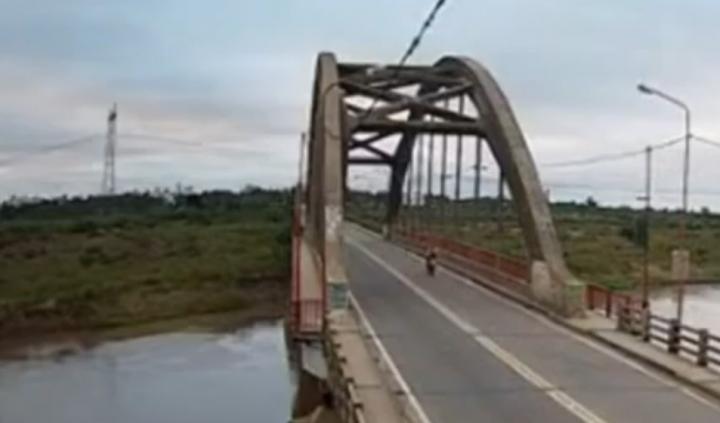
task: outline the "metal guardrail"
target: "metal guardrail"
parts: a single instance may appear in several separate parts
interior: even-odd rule
[[[657,344],[665,349],[668,353],[689,359],[699,366],[704,367],[712,366],[720,368],[720,336],[713,334],[708,329],[701,329],[680,323],[677,319],[667,318],[653,314],[647,309],[638,308],[631,305],[622,305],[618,310],[617,328],[621,331],[641,338],[644,342]]]

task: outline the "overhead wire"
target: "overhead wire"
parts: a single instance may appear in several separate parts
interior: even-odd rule
[[[645,154],[646,152],[646,148],[641,148],[643,149],[632,150],[588,157],[586,158],[540,164],[539,166],[545,168],[557,168],[588,165],[591,165],[604,162],[620,160]],[[685,137],[679,137],[648,146],[653,150],[659,150],[670,147],[684,141]]]
[[[700,136],[696,136],[694,135],[693,134],[692,139],[701,143],[719,148],[720,148],[720,141],[718,141],[704,137]]]
[[[395,67],[391,79],[394,79],[399,74],[401,69],[405,66],[407,62],[415,52],[421,44],[426,32],[433,24],[440,10],[448,0],[437,0],[435,4],[425,19],[416,35],[412,38],[410,43]],[[374,97],[370,105],[359,119],[360,122],[367,118],[374,110],[378,102],[378,98]]]
[[[0,160],[0,166],[6,166],[31,158],[35,156],[62,150],[77,146],[91,141],[101,136],[98,134],[92,134],[84,137],[72,139],[67,141],[52,145],[42,147],[32,150],[14,155]]]
[[[117,135],[120,138],[126,138],[145,139],[158,141],[181,145],[192,146],[196,146],[204,144],[199,141],[193,141],[189,140],[151,134],[137,133],[121,133]]]

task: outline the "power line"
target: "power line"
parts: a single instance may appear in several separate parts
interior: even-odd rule
[[[93,140],[99,137],[99,134],[94,134],[83,137],[70,140],[53,145],[43,147],[3,159],[0,160],[0,166],[7,166],[32,157],[77,146]]]
[[[597,164],[603,162],[620,160],[645,154],[646,148],[635,150],[630,150],[622,152],[595,156],[585,158],[559,162],[540,164],[541,167],[550,168],[556,168]],[[670,147],[684,141],[685,137],[680,137],[649,146],[654,150],[659,150]]]
[[[426,18],[423,22],[417,34],[412,39],[406,50],[400,59],[397,65],[394,69],[391,79],[394,79],[400,72],[410,58],[421,44],[425,34],[434,22],[437,15],[446,2],[446,0],[437,0],[437,1]],[[374,97],[369,107],[368,108],[359,119],[361,122],[369,116],[374,110],[378,102],[378,98]]]
[[[718,141],[703,137],[692,135],[692,139],[700,142],[704,144],[720,148],[720,141]]]
[[[446,2],[446,0],[438,0],[423,23],[419,31],[412,40],[406,51],[401,58],[398,66],[400,67],[404,66],[407,61],[414,53],[421,43],[426,32],[433,23],[439,11]]]
[[[192,146],[202,145],[202,142],[192,141],[189,140],[157,135],[140,133],[120,133],[117,135],[121,138],[127,138],[144,139],[164,142],[181,145]]]

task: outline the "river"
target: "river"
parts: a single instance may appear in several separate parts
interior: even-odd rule
[[[182,423],[186,422],[239,423],[283,423],[288,422],[293,383],[286,357],[282,325],[278,323],[259,324],[229,333],[173,333],[105,343],[91,349],[53,359],[47,358],[0,362],[0,423]]]
[[[712,333],[720,335],[720,286],[716,285],[692,285],[686,287],[684,306],[684,313],[683,322],[688,325],[696,327],[709,329]],[[675,288],[664,288],[653,293],[651,299],[651,307],[653,312],[662,316],[669,317],[675,317],[677,308],[677,292]]]

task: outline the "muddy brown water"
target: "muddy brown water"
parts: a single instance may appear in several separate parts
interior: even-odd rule
[[[288,365],[282,323],[274,321],[254,324],[226,333],[177,332],[103,343],[87,349],[79,349],[66,345],[56,348],[47,346],[29,352],[32,357],[24,360],[0,361],[0,423],[163,423],[206,422],[231,423],[283,423],[288,421],[294,380]]]
[[[720,285],[688,285],[685,289],[684,312],[683,322],[688,325],[698,328],[706,328],[716,335],[720,335]],[[676,316],[677,308],[677,290],[673,287],[668,287],[653,292],[651,299],[651,306],[653,313],[670,318]]]

